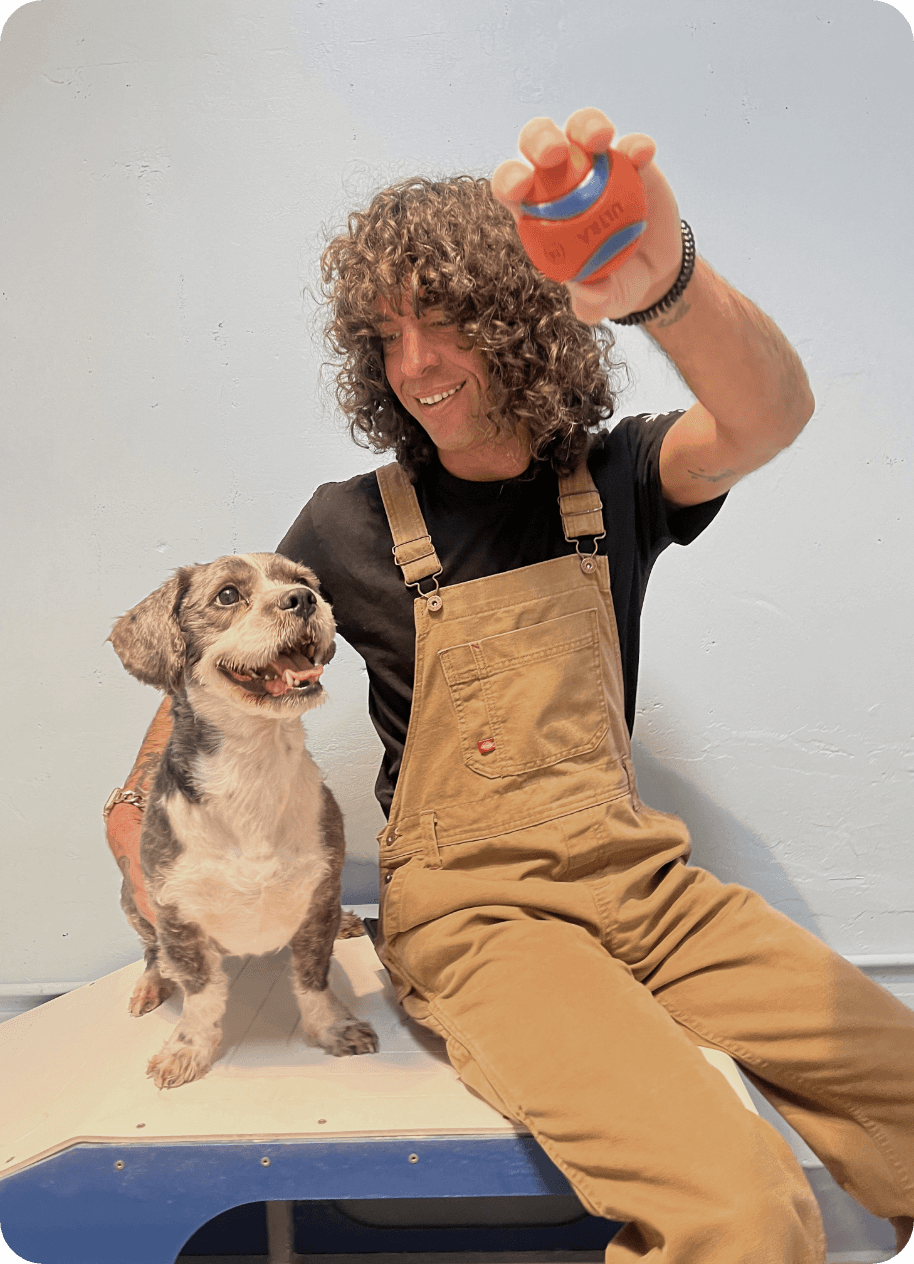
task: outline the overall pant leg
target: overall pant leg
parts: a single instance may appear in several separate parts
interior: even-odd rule
[[[722,1049],[737,1061],[757,1087],[816,1153],[838,1183],[871,1213],[895,1222],[900,1246],[907,1240],[914,1211],[914,1013],[809,933],[775,910],[753,891],[720,882],[705,871],[683,867],[688,878],[666,916],[646,915],[653,903],[649,893],[632,890],[614,906],[610,950],[626,961],[672,1018],[704,1044]]]
[[[499,1111],[527,1126],[593,1213],[628,1223],[606,1252],[607,1264],[693,1264],[822,1264],[825,1246],[817,1204],[798,1164],[777,1131],[743,1106],[725,1080],[625,964],[612,958],[592,931],[563,919],[498,905],[455,912],[397,935],[387,949],[398,975],[413,987],[408,1009],[446,1038],[449,1056],[464,1081]]]

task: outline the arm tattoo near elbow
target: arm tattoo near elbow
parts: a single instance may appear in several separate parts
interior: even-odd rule
[[[726,469],[718,473],[708,473],[704,471],[690,470],[687,471],[692,479],[715,483],[735,476],[736,471],[732,469]]]

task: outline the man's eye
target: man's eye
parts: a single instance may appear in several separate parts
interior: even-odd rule
[[[237,589],[233,586],[226,586],[216,595],[216,603],[225,606],[235,605],[240,599],[240,595]]]

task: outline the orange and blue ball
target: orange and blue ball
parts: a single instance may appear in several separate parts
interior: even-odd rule
[[[637,248],[638,240],[646,227],[646,195],[635,165],[624,155],[614,150],[591,157],[572,142],[567,159],[556,167],[536,169],[531,191],[523,205],[517,228],[526,251],[539,270],[554,281],[592,283],[611,275]]]

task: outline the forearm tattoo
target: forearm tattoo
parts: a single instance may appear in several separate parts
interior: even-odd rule
[[[660,317],[653,323],[660,328],[666,328],[675,324],[683,318],[690,311],[691,305],[683,296],[672,308],[669,312]]]

